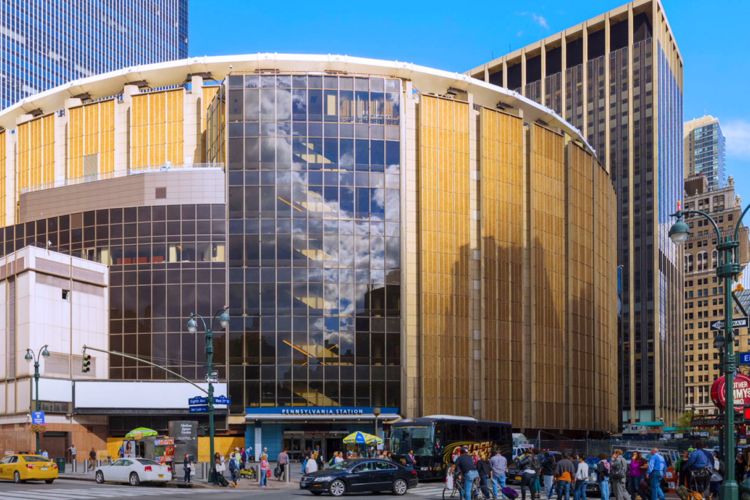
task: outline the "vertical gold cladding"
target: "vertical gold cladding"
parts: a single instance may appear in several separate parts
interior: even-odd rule
[[[523,122],[520,118],[482,107],[480,118],[481,230],[481,248],[483,263],[483,285],[485,350],[483,354],[488,373],[486,379],[486,412],[494,418],[505,421],[520,422],[522,418],[522,389],[523,295],[522,278],[524,243],[523,218],[524,160],[523,137]]]
[[[534,337],[531,345],[533,392],[531,404],[533,420],[537,427],[552,428],[559,424],[572,401],[566,401],[566,391],[572,388],[568,384],[566,350],[562,346],[570,340],[566,331],[566,223],[565,216],[566,188],[564,144],[564,136],[538,125],[534,124],[531,132],[530,165],[531,258],[532,320],[534,327]]]
[[[167,163],[178,166],[183,163],[183,113],[184,89],[180,89],[133,95],[131,109],[131,135],[130,168],[135,170],[155,168],[159,168]]]
[[[50,114],[20,124],[17,129],[18,137],[17,190],[19,194],[24,189],[41,187],[53,184],[54,178],[54,115]]]
[[[200,112],[201,112],[201,120],[199,129],[200,153],[201,162],[207,162],[207,152],[206,154],[207,138],[208,133],[207,130],[207,121],[208,111],[211,103],[217,94],[220,87],[216,85],[211,86],[202,86],[202,96]]]
[[[470,349],[469,295],[470,218],[469,193],[469,108],[467,103],[423,95],[419,107],[419,232],[421,251],[419,274],[420,284],[420,308],[423,414],[442,412],[463,415],[472,415],[470,385],[471,362]]]
[[[95,175],[99,176],[111,174],[114,170],[114,156],[115,152],[114,139],[115,131],[114,124],[115,100],[107,100],[72,108],[68,110],[69,121],[68,126],[68,166],[67,179],[75,179]],[[84,163],[88,163],[90,168],[96,166],[96,171],[85,171]]]
[[[572,402],[578,403],[569,408],[571,426],[578,429],[594,428],[595,396],[596,386],[604,367],[599,365],[598,353],[595,345],[594,322],[596,312],[594,308],[595,296],[594,267],[596,263],[594,259],[594,195],[593,176],[598,168],[584,149],[570,142],[567,147],[568,153],[568,172],[570,177],[568,203],[568,326],[568,349],[572,351],[573,358],[571,383],[569,387]]]

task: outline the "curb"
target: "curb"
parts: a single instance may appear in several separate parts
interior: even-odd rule
[[[188,486],[181,482],[169,481],[170,482],[164,483],[167,488],[177,488],[182,489],[189,488],[187,489],[193,488],[202,489],[213,488],[206,484],[196,483],[192,483]],[[96,482],[94,477],[79,476],[71,475],[59,475],[57,479],[73,480],[77,481]],[[114,484],[113,482],[108,484]]]

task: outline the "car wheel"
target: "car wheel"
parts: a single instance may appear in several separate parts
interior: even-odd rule
[[[48,479],[44,481],[46,482],[44,483],[48,484],[52,484],[54,481],[54,479]]]
[[[95,479],[96,483],[100,484],[104,483],[104,479],[102,471],[97,471],[95,475]]]
[[[408,486],[405,480],[401,479],[396,479],[393,484],[392,490],[395,495],[403,495],[407,492]]]
[[[329,487],[329,493],[333,496],[337,496],[335,497],[341,496],[345,493],[346,487],[343,481],[339,480],[334,480]]]
[[[138,475],[136,472],[132,472],[129,477],[129,484],[132,486],[137,486],[141,483],[140,482]]]

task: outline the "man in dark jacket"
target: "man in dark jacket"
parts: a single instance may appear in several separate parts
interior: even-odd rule
[[[472,500],[472,489],[474,480],[478,477],[478,472],[472,456],[469,454],[468,449],[464,447],[461,450],[461,454],[455,461],[456,468],[463,478],[464,490],[464,500]]]
[[[543,480],[543,485],[544,491],[548,498],[552,497],[556,464],[555,458],[554,454],[547,452],[543,457],[541,464],[541,473]]]

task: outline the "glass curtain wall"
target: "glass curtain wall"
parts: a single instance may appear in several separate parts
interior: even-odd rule
[[[374,77],[303,75],[230,75],[226,81],[228,193],[229,303],[234,320],[229,335],[229,388],[236,406],[332,406],[345,405],[400,406],[400,105],[401,81]]]

